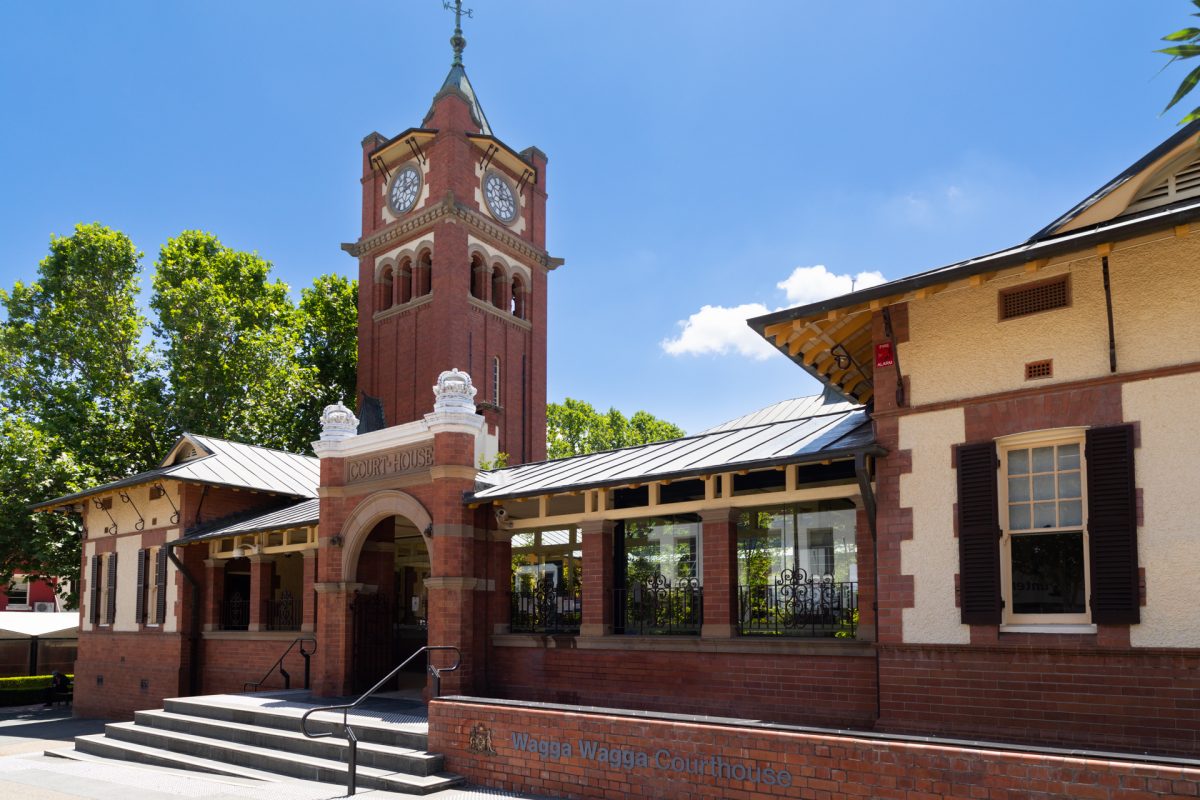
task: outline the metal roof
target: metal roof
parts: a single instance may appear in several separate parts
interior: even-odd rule
[[[779,403],[694,436],[480,473],[471,500],[482,501],[530,496],[591,487],[618,485],[657,479],[679,478],[761,466],[820,461],[865,452],[884,453],[875,443],[871,422],[864,407],[847,403],[823,404],[821,395]]]
[[[124,487],[166,479],[229,487],[301,498],[316,498],[320,477],[319,460],[314,457],[296,454],[209,437],[184,433],[172,448],[173,454],[185,440],[199,449],[201,455],[194,459],[168,464],[115,481],[35,505],[34,510],[44,509],[66,504],[91,496]]]
[[[1032,241],[990,254],[969,259],[855,292],[749,319],[746,324],[765,337],[765,329],[772,324],[804,318],[875,300],[879,300],[923,288],[966,278],[977,274],[1023,264],[1029,261],[1077,251],[1091,245],[1111,242],[1114,236],[1130,237],[1152,232],[1173,225],[1200,219],[1200,200],[1192,200],[1125,217],[1038,241]],[[800,364],[819,380],[824,380],[807,365]],[[788,355],[795,362],[797,357]]]
[[[194,529],[178,541],[182,542],[193,542],[272,530],[281,530],[313,525],[319,521],[319,499],[311,499],[271,510],[265,513],[261,510],[222,519]]]

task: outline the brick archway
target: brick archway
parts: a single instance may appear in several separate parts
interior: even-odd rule
[[[429,537],[426,532],[432,524],[432,517],[422,504],[413,496],[398,490],[384,490],[372,494],[354,508],[343,525],[344,544],[342,550],[342,574],[347,583],[356,582],[358,565],[363,546],[375,525],[385,518],[399,516],[408,519],[421,533],[427,549],[432,553]]]

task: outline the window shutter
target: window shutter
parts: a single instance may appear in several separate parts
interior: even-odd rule
[[[166,546],[162,546],[157,552],[155,577],[156,589],[156,599],[155,622],[161,625],[165,623],[166,609],[166,580],[168,557],[168,552]]]
[[[135,605],[135,621],[139,624],[144,624],[146,620],[146,574],[148,566],[149,551],[145,549],[139,549],[137,556],[136,596]]]
[[[1001,600],[997,474],[997,453],[994,441],[978,444],[960,445],[957,450],[958,510],[959,533],[961,621],[965,624],[995,625],[1001,622]]]
[[[101,598],[100,587],[101,567],[100,560],[101,558],[99,554],[91,556],[90,585],[90,593],[89,616],[90,622],[94,625],[100,623],[100,608]]]
[[[1098,624],[1132,624],[1140,622],[1136,528],[1136,497],[1133,452],[1133,428],[1129,424],[1111,427],[1088,429],[1086,440],[1089,552],[1090,564],[1092,621]]]
[[[107,616],[106,621],[112,625],[115,621],[116,600],[117,562],[117,553],[113,552],[107,556],[108,580],[106,603]]]

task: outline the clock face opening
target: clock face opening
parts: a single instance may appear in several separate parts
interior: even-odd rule
[[[512,188],[507,181],[495,172],[489,172],[484,179],[484,196],[487,207],[495,218],[506,225],[511,223],[517,218],[517,200]]]
[[[388,207],[397,215],[406,213],[414,207],[418,198],[421,187],[421,176],[416,167],[409,165],[401,169],[394,177],[388,192]]]

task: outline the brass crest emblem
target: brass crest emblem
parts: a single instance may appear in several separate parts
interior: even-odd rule
[[[481,721],[473,727],[469,735],[468,746],[469,752],[491,756],[497,755],[492,745],[492,731],[486,727]]]

